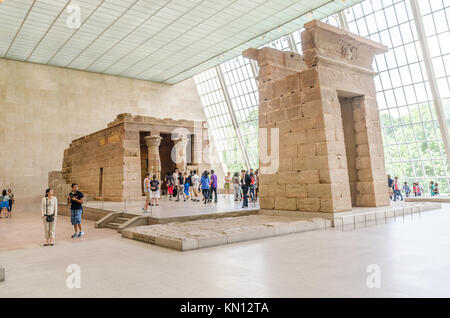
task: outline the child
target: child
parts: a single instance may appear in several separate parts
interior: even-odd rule
[[[407,198],[408,197],[409,197],[411,190],[407,182],[404,182],[404,185],[402,189],[404,192]]]

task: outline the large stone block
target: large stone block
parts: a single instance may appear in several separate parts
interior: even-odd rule
[[[285,195],[290,198],[307,198],[307,184],[290,184],[292,185],[285,186]]]
[[[302,112],[304,116],[309,117],[314,117],[322,114],[323,112],[322,107],[322,103],[320,99],[316,99],[316,100],[309,101],[305,101],[302,105]]]
[[[291,198],[277,197],[275,200],[275,209],[278,210],[286,210],[295,211],[297,207],[296,200],[296,198]]]
[[[261,196],[259,200],[260,200],[260,208],[263,209],[269,210],[273,210],[275,206],[275,201],[274,197],[267,197]],[[262,191],[261,193],[263,193]]]
[[[320,199],[318,198],[298,198],[297,201],[297,208],[299,211],[312,212],[319,212],[320,210]]]
[[[319,86],[319,73],[317,69],[318,68],[313,67],[305,70],[300,73],[300,81],[301,89],[302,91],[313,88]]]

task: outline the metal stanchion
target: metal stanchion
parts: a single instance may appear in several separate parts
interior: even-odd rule
[[[154,204],[150,203],[150,217],[153,217],[152,208],[153,210],[153,205]]]
[[[365,224],[366,229],[367,227],[367,221],[366,214],[364,214]]]
[[[355,216],[353,216],[354,229],[356,229],[356,223]]]
[[[344,231],[344,218],[341,218],[342,226],[342,231]]]
[[[385,224],[387,224],[387,211],[384,212],[385,218]]]

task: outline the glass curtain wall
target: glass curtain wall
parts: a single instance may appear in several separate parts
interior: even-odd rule
[[[410,183],[419,181],[425,186],[431,180],[438,182],[442,192],[448,192],[449,170],[426,72],[420,45],[409,0],[366,0],[343,11],[350,31],[388,46],[389,52],[376,57],[373,67],[380,74],[375,78],[385,154],[386,168],[388,173]],[[249,154],[252,167],[257,168],[258,161],[257,134],[258,121],[257,104],[258,99],[257,84],[254,77],[256,65],[241,56],[220,65],[219,69],[223,74],[227,91]],[[448,123],[450,128],[450,91],[449,87],[450,63],[450,0],[419,0],[426,29],[426,35],[432,56],[440,93],[444,104]],[[300,35],[302,30],[298,30],[266,45],[281,50],[289,50],[289,36],[301,55],[301,46]],[[225,159],[223,163],[227,170],[234,171],[235,167],[245,167],[243,156]],[[201,97],[209,93],[201,83],[210,70],[194,77]],[[337,14],[321,20],[337,27],[342,27]],[[214,103],[202,97],[202,102],[207,118],[214,118],[208,111]],[[236,139],[236,135],[230,132],[225,137],[217,136],[222,152],[226,151],[221,140]],[[209,128],[213,131],[217,130],[209,120]],[[230,121],[227,127],[233,129]]]
[[[195,81],[200,98],[207,120],[209,129],[209,133],[212,137],[213,143],[225,171],[239,171],[246,166],[244,164],[244,158],[239,146],[237,136],[232,124],[231,117],[219,79],[216,68],[212,68],[196,76]]]
[[[372,0],[366,0],[344,11],[350,31],[388,46],[389,50],[386,54],[375,57],[374,70],[380,73],[375,79],[385,155],[386,171],[390,174],[410,183],[417,181],[421,182],[424,186],[431,180],[438,182],[440,186],[441,192],[448,192],[448,170],[446,156],[427,75],[420,45],[409,0],[386,1]],[[431,2],[441,2],[441,0],[431,0]],[[447,24],[446,26],[447,35],[449,31]],[[425,24],[428,30],[430,24]]]

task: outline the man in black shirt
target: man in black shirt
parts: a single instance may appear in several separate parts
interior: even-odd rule
[[[85,236],[83,230],[82,232],[81,224],[82,208],[82,204],[84,204],[84,196],[82,192],[78,191],[78,186],[75,182],[72,186],[72,192],[69,193],[67,202],[71,205],[71,222],[74,227],[75,231],[71,238],[81,237]]]
[[[154,205],[158,206],[158,200],[160,197],[159,185],[159,181],[157,180],[156,175],[153,175],[152,179],[150,182],[150,195],[151,203],[152,207]]]

